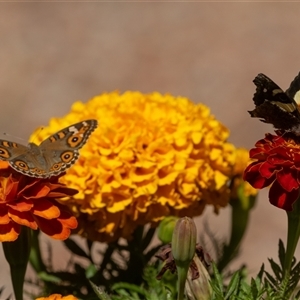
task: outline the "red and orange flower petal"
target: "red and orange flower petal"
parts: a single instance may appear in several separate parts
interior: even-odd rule
[[[20,227],[22,227],[18,224],[13,222],[9,222],[8,224],[4,224],[0,225],[0,242],[9,242],[14,241],[18,238],[20,231]]]
[[[268,186],[273,182],[275,178],[273,177],[267,178],[260,175],[260,168],[262,164],[256,162],[251,164],[245,169],[244,176],[244,180],[250,183],[254,188],[261,189]]]
[[[284,168],[283,170],[278,172],[276,177],[278,182],[282,187],[282,188],[288,192],[291,192],[292,190],[299,189],[299,183],[297,179],[298,171],[293,169],[288,169]]]
[[[36,298],[36,300],[77,300],[79,299],[74,296],[73,295],[63,296],[59,294],[53,294],[47,297],[44,297]]]
[[[53,202],[48,200],[49,199],[43,199],[43,201],[35,201],[33,210],[32,211],[34,215],[41,217],[45,219],[54,219],[59,217],[61,212],[60,213],[60,209]]]
[[[268,162],[269,161],[265,161],[265,162],[260,163],[259,171],[262,176],[267,179],[269,179],[273,176],[275,175],[276,167]]]
[[[47,220],[43,218],[38,217],[34,217],[37,223],[39,228],[46,234],[55,239],[62,240],[64,240],[68,238],[71,232],[71,229],[75,229],[77,226],[77,222],[76,218],[63,211],[61,211],[59,218],[55,219]]]
[[[296,140],[288,136],[284,137],[267,134],[265,138],[256,143],[256,148],[250,150],[250,158],[258,160],[251,164],[245,169],[244,176],[244,180],[248,181],[253,187],[260,189],[272,184],[269,194],[269,199],[272,204],[287,211],[292,211],[292,206],[299,196],[300,186],[299,176],[298,176],[300,168],[299,162],[300,154],[300,143]]]
[[[10,221],[10,217],[8,215],[8,208],[6,206],[2,205],[0,205],[0,225],[3,224],[8,224]]]
[[[76,194],[76,190],[68,188],[63,184],[59,183],[58,177],[54,177],[47,179],[39,179],[21,175],[13,170],[5,163],[0,162],[0,241],[12,241],[18,238],[21,226],[26,226],[32,229],[40,229],[45,233],[56,239],[67,239],[73,229],[77,227],[77,221],[75,217],[71,215],[67,208],[57,202],[57,199],[70,196]]]
[[[270,203],[279,208],[283,209],[287,211],[292,211],[292,206],[293,204],[297,199],[299,195],[299,189],[288,192],[276,181],[272,184],[272,185],[269,192],[269,197]]]
[[[26,226],[31,228],[32,229],[37,229],[37,225],[35,221],[31,212],[21,212],[16,210],[10,209],[8,215],[11,218],[9,219],[20,225]]]

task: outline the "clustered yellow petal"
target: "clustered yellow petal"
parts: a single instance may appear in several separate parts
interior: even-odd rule
[[[258,192],[258,190],[253,187],[247,182],[242,179],[244,171],[249,164],[253,161],[249,158],[249,150],[248,150],[244,148],[237,148],[236,151],[236,161],[234,165],[232,177],[235,179],[234,186],[232,189],[231,193],[232,193],[231,197],[234,198],[238,198],[238,189],[241,184],[243,184],[243,191],[245,196],[247,197],[252,196],[256,196]]]
[[[123,94],[116,92],[102,94],[93,98],[86,103],[78,102],[74,103],[69,114],[62,118],[55,118],[50,121],[50,125],[38,133],[40,140],[71,124],[87,119],[97,119],[99,123],[98,129],[92,134],[87,144],[82,148],[80,158],[62,179],[66,185],[80,191],[73,198],[65,201],[77,215],[81,233],[94,240],[109,241],[122,236],[128,238],[136,227],[148,223],[154,225],[167,215],[186,216],[190,217],[200,215],[207,204],[211,204],[216,212],[222,207],[226,206],[229,200],[228,184],[236,159],[236,148],[226,141],[230,132],[210,113],[209,108],[202,104],[195,104],[185,97],[175,97],[171,95],[162,95],[156,92],[149,94],[128,91]]]

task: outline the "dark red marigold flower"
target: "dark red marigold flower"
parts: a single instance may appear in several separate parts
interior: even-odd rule
[[[255,144],[256,148],[250,149],[250,158],[256,160],[247,167],[244,172],[244,180],[250,183],[254,188],[261,189],[270,185],[269,198],[271,204],[287,211],[292,211],[292,206],[299,196],[300,180],[300,142],[289,137],[287,133],[285,136],[279,136],[270,134],[266,134],[266,137]]]
[[[75,189],[68,188],[63,184],[58,181],[59,177],[53,177],[46,179],[39,179],[25,176],[15,171],[9,166],[7,162],[0,161],[0,242],[9,241],[13,241],[17,239],[22,225],[35,230],[39,228],[43,232],[53,238],[63,240],[69,237],[71,230],[77,227],[77,219],[69,213],[66,208],[57,201],[57,199],[73,195],[77,193]]]

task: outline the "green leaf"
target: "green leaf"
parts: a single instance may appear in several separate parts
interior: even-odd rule
[[[255,279],[251,278],[251,294],[252,294],[254,299],[256,299],[258,294],[258,283]]]
[[[264,265],[263,263],[257,276],[257,278],[259,278],[261,282],[263,277],[264,272],[264,268],[265,270]]]
[[[272,270],[274,273],[277,279],[281,281],[283,277],[282,274],[283,274],[282,269],[273,259],[268,259],[271,266]]]
[[[89,281],[90,284],[93,289],[93,290],[98,297],[99,299],[104,300],[111,300],[111,297],[106,294],[101,288],[96,285],[91,281]]]
[[[286,254],[285,251],[284,245],[281,239],[280,238],[279,243],[278,248],[279,246],[278,255],[281,267],[282,270],[284,268],[285,254]]]
[[[233,275],[227,288],[227,291],[225,295],[225,299],[231,299],[233,298],[229,298],[234,294],[237,294],[238,289],[241,277],[239,273],[240,272],[235,272]]]
[[[85,274],[86,278],[90,279],[91,278],[97,273],[97,269],[94,264],[91,263],[87,268],[85,271]]]
[[[49,274],[43,271],[38,273],[38,277],[42,280],[46,282],[56,283],[57,284],[61,282],[62,281],[61,278],[55,275]]]
[[[212,263],[213,273],[215,277],[215,282],[217,285],[219,291],[223,294],[223,283],[221,275],[218,270],[216,265],[214,262]]]
[[[272,286],[274,288],[278,286],[278,282],[277,281],[270,273],[265,271],[265,274],[269,282]]]
[[[223,295],[223,281],[221,275],[218,270],[216,265],[213,261],[212,265],[213,273],[214,277],[211,284],[213,291],[213,295],[214,295],[212,299],[217,300],[223,300],[225,299]]]
[[[84,257],[90,260],[90,256],[73,240],[69,238],[70,239],[65,240],[64,243],[67,248],[73,253],[79,256]]]
[[[134,297],[138,297],[138,298],[135,299],[139,299],[138,295],[139,294],[147,298],[148,294],[146,290],[143,288],[134,284],[130,284],[125,282],[119,282],[121,283],[117,283],[112,286],[112,290],[120,294],[126,295],[127,293],[129,296],[128,292],[130,292],[130,295]]]

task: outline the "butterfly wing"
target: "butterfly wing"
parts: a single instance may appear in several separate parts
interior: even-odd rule
[[[29,147],[13,142],[4,140],[0,140],[0,160],[8,161],[11,167],[17,171],[23,174],[28,175],[34,170],[40,170],[36,172],[43,172],[43,161],[39,161],[37,155],[34,155]]]
[[[98,124],[96,120],[90,119],[92,120],[86,120],[72,125],[63,129],[51,136],[41,143],[39,147],[44,158],[46,162],[46,169],[48,174],[48,177],[58,175],[63,172],[76,162],[79,157],[79,149],[82,148],[87,141],[92,132],[96,129]]]
[[[290,85],[290,86],[286,91],[285,93],[292,99],[294,99],[298,106],[300,103],[300,72],[295,78]]]
[[[97,128],[97,120],[87,120],[72,125],[61,130],[44,141],[38,146],[30,142],[28,147],[17,143],[4,140],[0,140],[0,160],[8,161],[12,168],[19,172],[28,176],[39,178],[45,178],[57,175],[63,172],[73,164],[78,159],[79,155],[78,151],[86,142],[91,133]]]
[[[283,130],[290,131],[300,126],[300,114],[296,103],[293,98],[290,97],[293,93],[294,86],[288,89],[289,93],[285,93],[282,89],[269,78],[263,74],[258,74],[254,80],[256,87],[256,92],[254,95],[253,100],[256,106],[254,110],[249,112],[251,117],[255,117],[260,118],[264,122],[273,124],[275,128]]]
[[[15,158],[25,154],[27,151],[28,153],[28,147],[24,146],[24,145],[9,141],[5,140],[0,140],[0,160],[7,161],[8,161]]]

